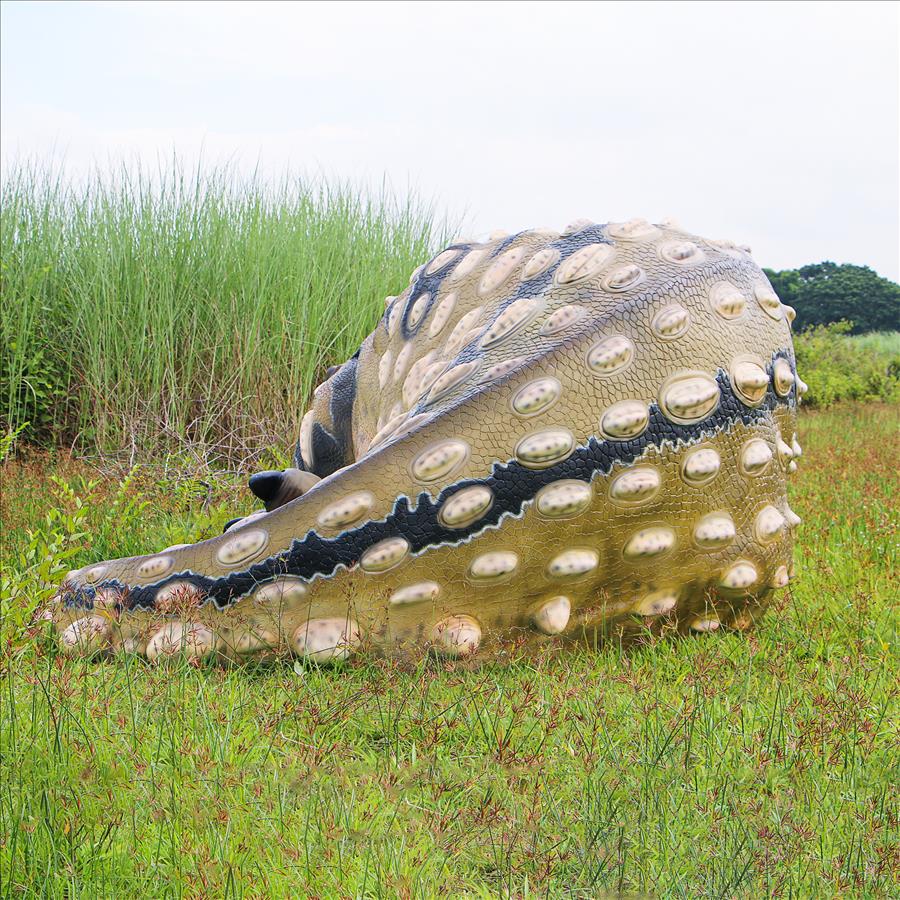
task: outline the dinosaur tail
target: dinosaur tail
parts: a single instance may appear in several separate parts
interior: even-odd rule
[[[375,453],[306,488],[304,494],[273,510],[244,518],[220,536],[194,544],[169,547],[152,555],[100,562],[69,573],[49,610],[65,649],[74,653],[105,651],[141,653],[152,661],[181,651],[192,657],[215,655],[236,658],[290,651],[321,660],[344,657],[375,627],[375,608],[386,608],[385,590],[376,576],[408,556],[410,545],[400,534],[403,517],[395,515],[396,477],[389,454]]]

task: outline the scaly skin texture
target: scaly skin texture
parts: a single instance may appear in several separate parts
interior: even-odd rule
[[[743,249],[637,220],[601,226],[579,221],[560,233],[533,231],[451,246],[413,274],[407,291],[388,301],[384,317],[356,354],[319,387],[301,428],[295,470],[259,475],[251,484],[270,510],[239,521],[221,537],[143,557],[104,562],[69,574],[51,611],[65,648],[75,651],[131,650],[155,660],[175,652],[240,658],[288,650],[322,662],[364,650],[385,653],[419,652],[429,647],[448,655],[493,654],[511,640],[522,644],[626,637],[666,626],[681,632],[750,627],[792,572],[792,531],[798,520],[787,505],[786,475],[796,467],[795,419],[799,392],[790,334],[793,311],[779,302],[762,272]]]

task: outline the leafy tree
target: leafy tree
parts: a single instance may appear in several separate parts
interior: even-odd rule
[[[869,267],[846,264],[841,265],[829,261],[804,266],[797,270],[765,271],[781,300],[797,310],[796,328],[800,329],[845,320],[853,322],[852,333],[900,330],[900,285],[880,276]]]

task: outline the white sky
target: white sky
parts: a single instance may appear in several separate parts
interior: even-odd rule
[[[564,225],[569,219],[675,218],[692,232],[750,244],[759,263],[779,269],[827,259],[865,264],[896,280],[900,274],[898,212],[898,3],[846,3],[261,3],[171,3],[2,2],[2,151],[4,167],[19,154],[60,160],[79,172],[93,163],[137,155],[151,162],[175,150],[187,160],[225,161],[279,175],[287,168],[377,183],[386,177],[398,192],[411,187],[455,217],[465,214],[468,232]]]

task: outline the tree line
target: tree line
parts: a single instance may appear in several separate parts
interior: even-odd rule
[[[851,322],[850,333],[856,334],[877,331],[900,331],[900,285],[880,276],[869,267],[826,261],[784,271],[764,270],[776,292],[783,302],[795,308],[798,314],[794,326],[797,330],[844,320]]]

